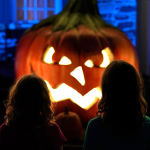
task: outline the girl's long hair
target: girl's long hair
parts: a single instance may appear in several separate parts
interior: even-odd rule
[[[103,75],[101,84],[102,92],[102,99],[99,101],[98,106],[98,110],[97,114],[102,114],[101,116],[102,120],[102,126],[106,129],[107,126],[111,127],[113,137],[122,138],[126,140],[129,140],[137,135],[141,130],[144,124],[144,120],[145,120],[144,116],[147,111],[147,103],[143,97],[143,83],[142,79],[139,74],[133,66],[128,63],[124,61],[120,60],[121,61],[115,61],[111,62],[105,70]]]
[[[26,75],[19,79],[11,88],[9,93],[9,97],[7,101],[5,101],[6,113],[5,117],[6,119],[6,124],[12,127],[17,130],[24,130],[25,132],[31,130],[45,126],[49,125],[50,121],[54,120],[54,115],[51,106],[51,101],[49,95],[49,91],[47,86],[44,80],[40,77],[36,75]]]

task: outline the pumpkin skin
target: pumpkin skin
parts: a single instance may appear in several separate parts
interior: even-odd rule
[[[82,126],[80,118],[76,113],[68,111],[66,106],[65,111],[66,112],[62,112],[57,115],[56,115],[55,119],[57,124],[58,124],[62,131],[68,141],[72,140],[79,139],[81,138],[82,128]]]
[[[84,96],[85,95],[94,88],[100,86],[101,82],[101,78],[103,74],[105,68],[99,67],[100,64],[102,64],[103,60],[102,50],[108,47],[113,54],[115,60],[122,60],[126,61],[132,65],[138,70],[139,70],[138,58],[134,47],[131,42],[123,32],[112,26],[103,21],[100,16],[97,7],[96,0],[71,0],[60,14],[53,16],[42,21],[38,24],[29,29],[22,37],[19,42],[17,48],[15,58],[15,72],[16,78],[20,78],[23,75],[35,73],[41,77],[45,80],[50,84],[53,89],[57,88],[60,84],[64,83],[74,89],[79,93]],[[66,105],[70,111],[77,113],[80,117],[83,124],[88,122],[88,121],[96,116],[98,98],[96,101],[88,110],[82,108],[78,105],[69,99],[65,99],[67,100],[57,102],[56,105],[54,104],[55,114],[61,113]],[[79,66],[81,66],[84,74],[85,82],[85,86],[81,85],[70,73]],[[43,62],[43,56],[48,45],[54,48],[55,52],[52,57],[53,63],[49,64]],[[61,59],[63,55],[70,59],[72,63],[69,65],[59,65],[58,63]],[[85,66],[85,62],[89,59],[93,61],[94,65],[92,68]]]

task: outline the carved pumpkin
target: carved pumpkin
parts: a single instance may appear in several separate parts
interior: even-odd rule
[[[57,114],[63,111],[65,105],[69,110],[77,113],[80,117],[83,123],[87,123],[92,118],[96,116],[97,107],[97,103],[101,96],[100,87],[102,74],[109,63],[113,60],[124,60],[133,65],[138,71],[138,59],[133,45],[124,33],[118,29],[110,25],[103,21],[99,14],[96,0],[70,0],[62,12],[57,15],[53,16],[41,21],[39,24],[35,25],[26,32],[19,41],[16,52],[15,61],[15,69],[16,79],[23,75],[28,74],[35,73],[44,79],[47,83],[51,92],[51,97],[54,103],[56,102],[55,109],[55,113]]]

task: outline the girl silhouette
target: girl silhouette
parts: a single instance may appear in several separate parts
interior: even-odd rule
[[[102,92],[102,98],[98,104],[98,108],[97,117],[91,120],[88,125],[86,131],[84,142],[83,150],[139,150],[143,150],[150,149],[150,118],[144,114],[147,112],[147,103],[143,97],[143,86],[142,79],[139,74],[133,66],[128,63],[124,61],[120,60],[121,61],[114,61],[109,64],[105,70],[103,75],[101,84]]]
[[[5,102],[6,110],[6,122],[0,126],[0,150],[6,149],[23,150],[31,150],[29,149],[36,150],[57,150],[62,148],[62,146],[66,140],[58,125],[54,121],[54,114],[52,110],[51,101],[49,95],[49,91],[47,85],[43,79],[36,75],[26,75],[21,78],[14,84],[10,90],[9,95],[9,99]]]

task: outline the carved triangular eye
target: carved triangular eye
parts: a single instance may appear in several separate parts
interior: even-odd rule
[[[63,56],[59,62],[58,64],[61,65],[70,65],[71,64],[71,60],[65,56]]]
[[[53,64],[53,62],[52,57],[55,52],[54,48],[50,46],[48,46],[45,51],[43,55],[43,60],[42,58],[43,62],[44,62],[48,64]]]
[[[108,66],[110,63],[110,62],[114,60],[114,56],[110,49],[108,48],[110,47],[106,47],[106,48],[101,51],[101,52],[103,56],[103,61],[100,66],[100,67],[104,68]]]
[[[83,64],[86,66],[90,68],[92,68],[94,65],[93,61],[89,60],[88,60]]]

